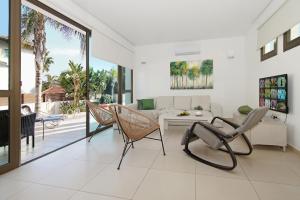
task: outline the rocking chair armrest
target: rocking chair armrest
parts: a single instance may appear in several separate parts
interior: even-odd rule
[[[231,135],[227,135],[222,133],[215,127],[210,123],[196,122],[192,125],[191,132],[193,132],[195,127],[197,124],[203,127],[208,130],[221,140],[225,139],[229,139],[233,137]]]
[[[224,122],[229,125],[235,129],[241,126],[239,125],[237,125],[237,124],[226,119],[221,117],[214,117],[211,122],[211,124],[214,124],[215,120],[218,119]]]

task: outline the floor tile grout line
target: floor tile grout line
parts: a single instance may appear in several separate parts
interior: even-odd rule
[[[254,179],[253,180],[249,178],[249,177],[246,172],[246,171],[243,167],[243,166],[240,161],[238,161],[241,167],[241,168],[249,181],[251,182],[255,182],[270,183],[284,185],[289,186],[293,186],[300,187],[300,184],[298,185],[286,183],[282,183],[273,181],[269,181]],[[297,176],[298,178],[298,175]]]
[[[98,193],[85,191],[75,191],[78,193],[82,193],[94,195],[108,197],[116,198],[126,200],[132,200],[124,197],[123,197],[115,195],[106,194],[102,193]],[[76,193],[71,197],[72,199]]]
[[[194,178],[195,178],[194,182],[195,180],[195,187],[194,185],[195,191],[195,200],[197,199],[197,170],[196,161],[194,161],[195,173]]]
[[[243,166],[239,159],[238,158],[238,163],[240,166],[248,181],[255,192],[257,197],[258,197],[259,200],[262,200],[258,192],[255,187],[250,178],[246,172],[246,171]]]
[[[160,155],[161,152],[162,154],[162,149],[160,152],[159,150],[155,158],[155,160],[154,158],[151,164],[147,170],[147,171],[144,176],[139,185],[138,186],[130,199],[133,199],[136,194],[141,186],[145,180],[147,176],[152,168],[156,160]]]

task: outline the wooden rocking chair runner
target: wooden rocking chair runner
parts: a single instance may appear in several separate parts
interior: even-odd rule
[[[98,124],[97,130],[103,126],[107,126],[111,125],[115,122],[112,116],[112,114],[109,110],[102,108],[95,104],[89,101],[86,101],[86,103],[89,108],[91,114]],[[89,143],[95,134],[95,130],[94,132],[90,138],[89,141]]]
[[[144,138],[160,141],[162,146],[163,154],[163,155],[167,155],[165,153],[164,145],[161,133],[159,124],[150,118],[146,116],[141,113],[122,105],[112,105],[111,104],[110,109],[113,115],[114,120],[116,121],[118,125],[120,130],[124,133],[125,139],[125,144],[121,158],[117,169],[119,170],[123,159],[126,154],[131,147],[134,148],[134,147],[133,143],[138,141]],[[149,137],[147,136],[158,130],[159,132],[160,138],[155,138]]]

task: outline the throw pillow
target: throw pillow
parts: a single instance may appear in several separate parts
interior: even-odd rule
[[[142,110],[142,100],[137,100],[137,108],[138,110]]]
[[[200,106],[197,106],[193,109],[196,110],[203,110],[202,106],[198,105]]]
[[[154,99],[143,99],[139,100],[138,103],[138,109],[141,110],[153,110],[154,108]],[[139,103],[139,102],[140,101],[140,102],[140,106]]]
[[[246,105],[242,105],[244,106],[240,106],[238,109],[239,113],[242,114],[247,115],[253,110],[250,106]]]

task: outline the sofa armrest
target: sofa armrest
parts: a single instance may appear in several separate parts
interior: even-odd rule
[[[134,103],[126,105],[126,107],[127,107],[131,109],[137,110],[137,103]]]
[[[219,116],[217,117],[223,117],[223,109],[221,105],[216,103],[211,103],[211,110],[213,117]]]

